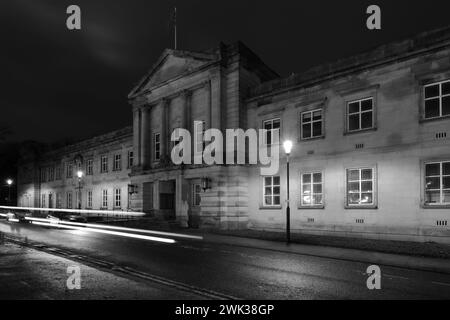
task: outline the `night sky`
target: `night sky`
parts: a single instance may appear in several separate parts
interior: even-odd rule
[[[170,1],[142,0],[1,0],[0,5],[1,116],[0,125],[9,127],[13,132],[9,139],[18,141],[30,139],[46,142],[53,142],[68,138],[83,138],[131,125],[131,108],[127,102],[127,95],[137,81],[144,75],[159,56],[164,48],[173,46],[173,35],[169,24],[173,8],[177,5],[179,49],[201,50],[216,46],[220,42],[243,41],[271,67],[283,76],[369,49],[379,44],[413,35],[422,31],[449,25],[449,1],[346,1],[298,0],[293,1],[197,0]],[[382,10],[382,31],[370,31],[365,28],[366,9],[369,4],[378,4]],[[80,5],[82,13],[82,31],[69,31],[66,27],[66,8],[71,4]]]

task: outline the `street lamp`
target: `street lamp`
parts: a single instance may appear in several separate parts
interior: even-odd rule
[[[7,179],[6,182],[8,186],[8,205],[10,204],[11,198],[11,186],[13,182],[13,180],[11,179]]]
[[[81,210],[81,180],[83,176],[83,172],[80,170],[77,171],[78,183],[78,209]]]
[[[287,163],[287,197],[286,218],[286,240],[289,245],[290,242],[290,214],[289,193],[289,156],[292,150],[293,145],[292,141],[288,140],[286,140],[283,145],[285,151]]]

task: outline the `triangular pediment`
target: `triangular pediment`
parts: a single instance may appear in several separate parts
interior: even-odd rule
[[[134,88],[130,94],[130,97],[138,95],[141,92],[151,90],[151,88],[155,87],[165,82],[196,70],[197,69],[210,62],[215,60],[215,55],[166,49],[144,78],[141,81],[136,88]]]

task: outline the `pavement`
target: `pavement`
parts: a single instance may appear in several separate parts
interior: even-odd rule
[[[358,250],[295,244],[286,245],[280,242],[229,236],[206,233],[203,240],[196,240],[177,238],[175,243],[171,244],[128,238],[106,234],[93,233],[88,230],[65,230],[26,224],[10,224],[6,222],[0,222],[0,231],[8,238],[17,238],[36,246],[32,248],[59,255],[117,276],[134,280],[140,283],[147,281],[155,283],[209,299],[234,298],[249,299],[274,299],[278,300],[295,299],[450,299],[450,278],[448,260],[430,258],[406,256]],[[367,270],[373,264],[380,266],[382,277],[382,290],[370,290],[367,286],[368,275]]]

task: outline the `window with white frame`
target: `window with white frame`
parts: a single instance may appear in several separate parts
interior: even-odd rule
[[[278,176],[271,176],[267,177],[264,177],[263,182],[263,205],[266,206],[277,206],[281,205],[280,196],[280,177]]]
[[[438,117],[450,116],[450,80],[429,84],[424,86],[424,118],[427,119],[440,118]]]
[[[121,206],[121,189],[119,188],[115,188],[114,191],[114,207],[116,208],[120,208]]]
[[[102,155],[104,156],[101,156],[101,173],[105,173],[108,172],[108,157],[106,155]]]
[[[115,154],[114,157],[113,170],[116,171],[120,171],[121,169],[121,154]]]
[[[347,206],[363,206],[374,205],[374,199],[375,193],[374,184],[375,180],[373,168],[359,168],[355,169],[347,169]]]
[[[425,164],[425,205],[450,205],[450,161],[445,161],[443,162],[430,162]]]
[[[66,205],[67,209],[71,209],[73,204],[72,201],[72,191],[71,193],[70,191],[66,193]]]
[[[308,111],[301,113],[301,139],[310,139],[320,137],[324,134],[322,133],[323,121],[323,109],[316,109],[318,110]]]
[[[160,133],[155,133],[154,136],[154,159],[155,161],[159,161],[160,159],[160,151],[161,153],[160,147],[161,149]]]
[[[43,194],[41,196],[41,207],[44,208],[46,207],[46,196],[47,195]]]
[[[103,189],[102,192],[102,208],[108,208],[108,191],[107,189]]]
[[[319,206],[323,205],[323,181],[321,172],[313,172],[309,173],[301,173],[301,206]]]
[[[128,151],[127,164],[127,168],[131,168],[133,165],[134,156],[133,151]]]
[[[201,201],[201,185],[197,183],[192,185],[192,205],[195,206],[199,206]]]
[[[92,208],[93,202],[93,192],[92,190],[88,190],[86,196],[86,207],[90,209]]]
[[[350,132],[363,130],[370,129],[374,127],[374,101],[372,97],[364,99],[349,102],[347,106],[347,131]]]
[[[86,175],[93,175],[93,159],[87,159],[86,164]]]
[[[278,131],[278,136],[280,139],[280,125],[281,123],[279,117],[275,119],[265,120],[263,123],[263,128],[265,131],[265,139],[264,143],[268,146],[272,145],[274,143],[273,139],[274,135],[274,131]]]
[[[67,163],[66,168],[66,178],[72,178],[73,176],[73,163]]]

